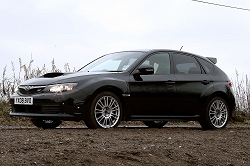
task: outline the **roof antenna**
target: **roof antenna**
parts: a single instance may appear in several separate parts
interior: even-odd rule
[[[180,50],[182,50],[183,46],[181,46]]]

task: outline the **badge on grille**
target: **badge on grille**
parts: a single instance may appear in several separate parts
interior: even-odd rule
[[[28,85],[23,88],[27,91],[28,91],[32,88]]]

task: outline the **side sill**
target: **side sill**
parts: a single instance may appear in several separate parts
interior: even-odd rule
[[[132,115],[131,118],[131,120],[138,121],[195,121],[200,120],[200,115],[186,116],[148,116],[136,115]]]

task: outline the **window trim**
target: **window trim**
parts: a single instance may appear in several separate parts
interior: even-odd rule
[[[199,57],[196,57],[198,62],[199,62],[200,65],[205,75],[206,74],[214,74],[215,66],[214,64],[207,60]],[[200,61],[199,59],[203,60],[207,62],[213,66],[213,70],[212,73],[207,73],[204,67]]]
[[[197,58],[197,57],[191,54],[177,52],[173,52],[172,54],[173,58],[172,56],[173,60],[173,64],[175,64],[173,66],[174,70],[174,74],[179,75],[197,75],[195,74],[181,74],[177,72],[175,66],[176,66],[175,57],[173,56],[178,55],[191,57],[195,59],[200,69],[201,73],[199,74],[206,74],[203,68],[203,67]]]

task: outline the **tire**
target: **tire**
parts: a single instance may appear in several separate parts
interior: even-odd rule
[[[147,126],[151,128],[161,128],[168,122],[166,121],[143,121],[143,123]]]
[[[205,111],[201,117],[200,124],[204,130],[212,129],[218,129],[225,128],[228,122],[229,116],[229,108],[227,104],[223,98],[219,97],[216,97],[211,100],[210,100],[206,106]]]
[[[51,120],[35,119],[31,119],[31,121],[36,127],[46,129],[53,129],[59,126],[62,122],[63,121],[57,120]]]
[[[121,118],[122,109],[122,105],[118,97],[114,94],[110,92],[103,92],[94,97],[90,110],[88,114],[88,118],[85,121],[85,123],[87,127],[92,129],[101,128],[109,128],[116,127],[119,125]]]

